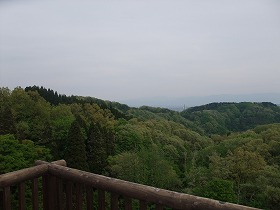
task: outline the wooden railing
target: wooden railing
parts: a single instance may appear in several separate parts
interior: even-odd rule
[[[143,210],[152,205],[158,210],[166,208],[176,209],[195,210],[203,209],[208,210],[220,209],[241,210],[252,210],[253,208],[214,200],[175,192],[134,183],[94,174],[67,167],[65,160],[61,160],[50,163],[42,161],[35,161],[36,166],[5,174],[0,176],[0,190],[2,195],[0,199],[0,209],[8,210],[15,209],[11,206],[12,198],[11,187],[17,186],[18,209],[25,210],[26,206],[25,183],[31,180],[31,188],[32,194],[30,202],[33,210],[43,209],[46,210],[70,210],[75,209],[80,210],[85,209],[89,210],[96,209],[102,210],[107,209],[115,210],[120,209],[130,210],[131,209],[138,209]],[[41,203],[39,199],[41,192],[43,196]],[[42,186],[38,184],[42,182]]]

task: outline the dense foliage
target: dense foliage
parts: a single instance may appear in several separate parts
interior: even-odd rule
[[[69,166],[92,172],[116,177],[130,181],[230,202],[267,209],[277,209],[280,205],[280,123],[280,107],[270,103],[215,103],[188,109],[181,113],[167,109],[148,107],[132,108],[116,102],[110,102],[88,97],[67,96],[58,94],[52,90],[33,86],[25,89],[16,88],[12,91],[6,88],[0,88],[0,174],[31,166],[36,159],[49,160],[65,158]]]
[[[254,128],[255,126],[260,125],[273,123],[280,122],[280,108],[276,105],[270,102],[256,103],[243,102],[241,103],[213,103],[201,106],[190,108],[186,110],[181,113],[183,117],[194,122],[196,126],[200,127],[204,130],[206,134],[229,134],[230,132],[243,131]]]

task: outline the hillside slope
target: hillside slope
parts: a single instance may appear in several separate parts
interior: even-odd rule
[[[257,103],[245,102],[239,103],[213,103],[201,106],[193,107],[181,112],[181,115],[185,118],[193,122],[197,126],[201,128],[205,131],[205,134],[218,134],[223,135],[227,134],[231,132],[244,131],[256,127],[257,125],[261,125],[280,122],[280,107],[272,103],[268,102]]]

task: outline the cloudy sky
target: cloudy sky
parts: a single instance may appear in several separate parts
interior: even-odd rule
[[[60,93],[88,96],[119,101],[136,98],[202,96],[226,94],[280,93],[280,0],[274,0],[132,0],[104,1],[35,0],[0,0],[0,87],[6,86],[12,89],[17,86],[39,85],[56,90]]]

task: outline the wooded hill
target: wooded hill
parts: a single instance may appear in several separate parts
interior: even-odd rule
[[[9,89],[5,88],[0,88],[0,174],[26,167],[32,166],[35,159],[41,159],[49,161],[57,159],[65,159],[71,167],[139,183],[216,199],[267,209],[277,209],[280,205],[280,108],[274,104],[268,102],[260,103],[214,103],[202,106],[190,108],[180,113],[166,109],[143,106],[139,108],[132,108],[122,104],[89,97],[73,96],[62,95],[52,90],[41,87],[33,87]]]

